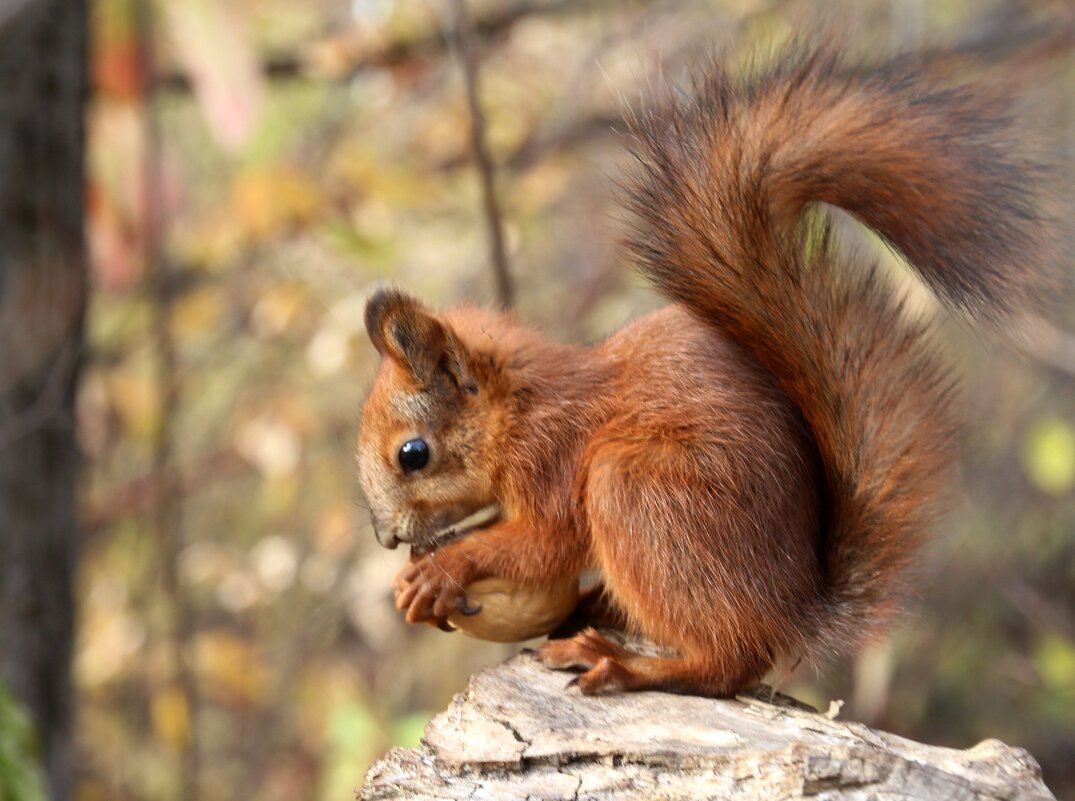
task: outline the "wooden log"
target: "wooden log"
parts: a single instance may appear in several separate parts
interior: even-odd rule
[[[564,690],[571,675],[547,670],[528,652],[472,677],[467,690],[430,722],[419,749],[394,749],[370,768],[358,797],[363,801],[379,799],[502,801],[564,801],[649,799],[701,801],[801,799],[915,801],[1056,801],[1042,781],[1039,766],[1027,752],[990,739],[966,750],[928,746],[856,723],[838,721],[783,696],[764,692],[727,701],[651,692],[585,698],[575,688]]]

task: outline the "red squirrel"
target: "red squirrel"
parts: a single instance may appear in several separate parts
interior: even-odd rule
[[[905,63],[857,68],[831,52],[796,51],[741,77],[713,64],[686,97],[678,95],[632,121],[637,168],[626,182],[630,254],[671,305],[636,320],[592,347],[554,343],[498,311],[461,307],[438,313],[396,289],[381,289],[368,300],[365,323],[382,362],[363,413],[358,449],[360,475],[381,544],[412,543],[414,553],[395,581],[397,602],[409,621],[443,623],[451,611],[470,608],[463,587],[492,575],[536,588],[595,567],[601,573],[605,603],[634,631],[666,648],[664,656],[636,654],[593,630],[542,645],[538,655],[550,667],[582,671],[575,683],[585,693],[652,689],[726,697],[756,684],[778,659],[800,660],[855,648],[887,629],[905,593],[906,576],[944,493],[954,458],[953,380],[931,345],[929,325],[912,317],[872,262],[840,253],[823,202],[845,210],[883,237],[947,306],[988,322],[1044,301],[1050,240],[1040,210],[1037,167],[1019,153],[1004,102],[983,90],[936,82]],[[465,519],[481,520],[471,532],[434,549],[437,534]]]

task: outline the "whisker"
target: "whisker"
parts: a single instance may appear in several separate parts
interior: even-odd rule
[[[463,585],[457,580],[440,565],[439,565],[434,557],[436,552],[434,551],[429,554],[429,561],[447,577],[460,591],[464,590]]]

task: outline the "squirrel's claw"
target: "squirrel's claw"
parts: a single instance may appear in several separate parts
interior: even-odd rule
[[[482,603],[476,603],[472,605],[465,594],[457,597],[455,602],[457,611],[464,616],[473,616],[477,614],[482,610]]]

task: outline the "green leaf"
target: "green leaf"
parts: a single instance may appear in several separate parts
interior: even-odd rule
[[[363,776],[372,760],[381,752],[383,741],[382,730],[378,720],[370,706],[360,701],[353,700],[340,703],[332,710],[328,724],[329,748],[326,756],[318,798],[322,801],[347,797],[353,790],[357,778]]]
[[[432,716],[431,712],[420,712],[408,715],[397,720],[392,727],[392,743],[397,746],[410,748],[417,747]]]
[[[0,798],[4,801],[45,801],[43,777],[34,745],[34,733],[28,714],[0,683]]]

